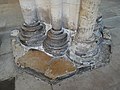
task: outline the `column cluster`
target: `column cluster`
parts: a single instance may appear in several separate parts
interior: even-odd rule
[[[101,16],[99,19],[98,16],[99,7],[101,0],[79,0],[80,4],[79,10],[78,25],[77,31],[75,36],[72,41],[72,43],[69,48],[68,45],[68,35],[63,27],[63,20],[64,22],[63,13],[65,11],[63,7],[63,2],[62,0],[50,0],[50,8],[51,16],[50,20],[52,28],[51,29],[46,32],[46,28],[45,24],[42,23],[44,22],[39,21],[37,14],[36,5],[34,0],[19,0],[25,23],[23,25],[20,32],[20,37],[19,35],[20,40],[24,45],[31,46],[36,46],[43,45],[43,50],[44,48],[45,52],[57,57],[65,55],[73,61],[74,61],[79,64],[81,64],[84,62],[88,62],[92,60],[94,56],[98,55],[99,49],[99,45],[102,39],[101,39],[103,35],[102,34],[100,30],[101,30],[101,27],[98,31],[100,32],[100,34],[97,38],[97,36],[94,31],[95,31],[96,23],[99,23],[101,20]],[[68,1],[63,1],[65,2],[67,2]],[[76,0],[74,1],[77,2]]]

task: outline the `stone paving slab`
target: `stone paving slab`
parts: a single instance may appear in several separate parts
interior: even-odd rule
[[[101,6],[101,10],[102,9],[110,8],[115,6],[119,6],[120,2],[119,0],[102,0]]]
[[[119,47],[120,45],[120,28],[118,27],[116,28],[114,28],[110,30],[112,37],[112,41],[113,47]],[[119,19],[120,21],[120,18]],[[120,24],[120,23],[119,22],[119,24]],[[119,51],[119,48],[118,49]]]
[[[0,55],[0,81],[2,81],[10,78],[15,76],[15,70],[14,66],[12,53],[8,53],[10,54],[1,55],[3,56]]]
[[[120,81],[119,75],[120,76],[117,72],[116,74],[116,72],[113,68],[112,70],[112,67],[108,65],[108,66],[101,68],[102,69],[95,70],[91,72],[84,73],[83,75],[79,75],[75,76],[63,81],[62,82],[58,84],[53,86],[54,90],[109,90],[109,88],[119,83]]]
[[[21,74],[16,77],[15,86],[15,90],[51,90],[51,86],[45,82],[38,80],[37,80],[32,76],[28,74],[24,73],[22,74]]]
[[[117,16],[109,18],[102,20],[104,21],[104,25],[108,27],[117,28],[119,28],[120,26],[120,16]]]
[[[3,33],[5,34],[0,34],[0,38],[2,42],[1,46],[0,47],[0,55],[3,55],[8,53],[12,53],[12,48],[11,44],[10,33]]]

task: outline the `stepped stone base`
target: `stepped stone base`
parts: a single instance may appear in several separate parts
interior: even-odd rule
[[[64,56],[58,57],[51,56],[51,55],[45,52],[42,46],[36,47],[30,47],[22,45],[17,37],[16,36],[18,35],[14,35],[13,39],[12,37],[13,54],[15,59],[15,63],[18,67],[19,69],[28,73],[34,76],[35,76],[35,78],[40,80],[40,79],[47,82],[51,84],[52,82],[52,84],[56,83],[60,81],[76,74],[81,74],[86,71],[88,71],[104,66],[110,62],[111,44],[111,38],[109,36],[109,32],[107,35],[107,32],[104,32],[104,39],[103,37],[100,47],[101,45],[100,51],[95,57],[87,58],[83,58],[85,59],[83,63],[78,63],[73,60],[70,59],[72,58],[68,58],[69,56],[67,58],[68,53],[67,52]],[[82,57],[81,61],[83,59]]]
[[[13,40],[12,38],[13,53],[15,60],[15,64],[16,64],[18,69],[26,72],[34,76],[36,77],[34,78],[45,81],[49,83],[54,83],[59,82],[59,81],[64,79],[75,74],[77,70],[77,69],[74,63],[71,62],[68,58],[64,57],[55,58],[45,53],[44,50],[41,49],[41,47],[36,48],[34,47],[30,47],[28,48],[21,45],[19,41],[16,41],[18,40],[14,38]]]
[[[73,63],[69,61],[64,58],[52,59],[52,57],[51,57],[45,53],[41,51],[35,50],[29,50],[26,54],[18,59],[17,64],[19,66],[23,68],[29,68],[36,71],[36,72],[41,73],[47,77],[54,80],[59,77],[66,75],[70,73],[72,73],[76,71],[76,69]]]

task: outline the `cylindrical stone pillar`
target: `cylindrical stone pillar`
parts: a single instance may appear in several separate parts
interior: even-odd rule
[[[76,35],[76,40],[79,41],[84,41],[90,39],[91,36],[92,38],[94,28],[95,28],[96,21],[98,14],[97,16],[99,8],[100,0],[82,0],[81,3],[80,11],[79,22],[79,27],[78,25],[79,29],[77,35]],[[77,38],[78,36],[80,39]]]
[[[22,44],[26,45],[27,46],[37,46],[41,45],[41,44],[44,39],[45,31],[45,25],[38,20],[36,6],[35,0],[19,0],[21,9],[23,16],[24,20],[24,24],[22,26],[20,31],[19,38]]]
[[[52,54],[54,56],[59,56],[64,55],[65,52],[68,46],[67,33],[66,34],[62,28],[62,0],[51,0],[51,19],[52,29],[49,30],[47,34],[47,38],[45,40],[43,44],[44,48],[44,50],[50,54]]]
[[[36,0],[19,0],[22,13],[23,14],[24,22],[29,25],[32,25],[38,21],[36,8],[35,1]]]
[[[79,13],[80,1],[82,0],[63,0],[63,27],[67,29],[73,30],[73,31],[77,30],[78,20]]]
[[[75,37],[70,48],[68,54],[69,52],[68,57],[69,57],[73,60],[78,63],[81,63],[82,59],[83,61],[85,60],[87,61],[86,57],[87,58],[91,57],[97,54],[98,48],[97,50],[97,45],[94,34],[93,33],[96,23],[97,16],[100,2],[102,0],[82,0],[81,2],[80,11],[79,18],[78,29]]]
[[[51,0],[51,21],[52,27],[56,30],[60,30],[62,27],[62,0]]]

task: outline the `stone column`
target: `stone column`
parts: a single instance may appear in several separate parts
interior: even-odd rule
[[[29,25],[32,25],[38,21],[36,8],[35,1],[33,0],[19,0],[22,13],[23,14],[24,22]]]
[[[50,24],[50,1],[52,0],[35,0],[36,2],[38,14],[39,19],[44,22],[48,24]]]
[[[78,19],[79,13],[80,1],[82,0],[63,0],[63,27],[74,31],[75,30],[77,30]]]
[[[62,27],[62,0],[51,0],[51,22],[52,26],[55,30],[59,30],[60,31]]]
[[[82,0],[81,2],[80,11],[79,18],[78,29],[75,37],[72,43],[72,45],[69,50],[68,55],[68,57],[78,63],[81,63],[85,61],[88,61],[87,57],[88,58],[92,57],[97,54],[98,50],[96,41],[95,36],[93,32],[95,27],[96,21],[98,14],[99,5],[101,0]]]
[[[45,32],[45,25],[39,22],[37,15],[36,5],[35,0],[19,0],[21,9],[23,16],[24,20],[24,24],[23,24],[21,29],[20,32],[19,38],[20,38],[21,43],[27,46],[39,46],[43,40]]]
[[[67,33],[64,33],[64,30],[62,28],[62,0],[51,0],[51,19],[52,29],[48,31],[47,36],[47,37],[44,42],[43,44],[45,51],[54,56],[59,56],[64,55],[65,52],[68,46],[67,43],[68,43],[67,38]]]

